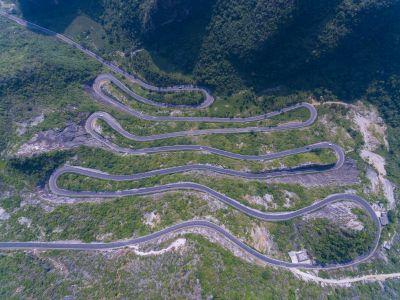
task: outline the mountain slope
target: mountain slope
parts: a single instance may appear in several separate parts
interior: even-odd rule
[[[366,95],[369,88],[381,81],[396,81],[400,68],[400,0],[368,0],[356,1],[342,0],[328,1],[306,0],[297,1],[289,0],[201,0],[197,1],[181,0],[160,1],[156,0],[118,0],[84,1],[20,0],[21,13],[27,18],[61,31],[78,15],[86,15],[100,23],[106,29],[107,37],[116,49],[122,50],[127,54],[141,44],[150,51],[154,59],[160,66],[193,75],[197,81],[210,86],[223,93],[231,93],[249,86],[260,92],[264,89],[279,86],[295,90],[310,90],[325,96],[333,95],[344,100],[354,100]]]

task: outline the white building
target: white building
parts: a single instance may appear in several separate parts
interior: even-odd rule
[[[299,251],[291,251],[288,253],[291,259],[292,263],[313,264],[312,263],[312,261],[307,252],[305,249],[303,249]]]

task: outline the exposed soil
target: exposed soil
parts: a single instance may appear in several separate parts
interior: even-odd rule
[[[317,282],[323,285],[330,285],[345,286],[347,287],[354,283],[363,282],[369,282],[384,281],[390,279],[400,278],[400,273],[379,274],[375,275],[368,275],[357,277],[352,278],[332,279],[326,279],[310,273],[301,271],[297,269],[290,270],[300,279],[307,281]]]
[[[375,152],[381,145],[389,151],[389,146],[386,135],[386,126],[382,119],[375,108],[367,107],[360,103],[357,104],[357,109],[352,112],[354,121],[358,127],[363,137],[364,142],[364,146],[360,153],[360,155],[364,161],[371,165],[376,171],[380,186],[378,187],[376,183],[376,179],[370,171],[367,175],[371,182],[371,189],[374,193],[378,193],[381,187],[383,193],[389,204],[389,208],[394,208],[395,204],[394,190],[395,186],[386,178],[386,173],[385,164],[386,166],[385,158]]]
[[[186,239],[184,238],[178,238],[167,247],[160,250],[140,251],[138,246],[133,246],[131,247],[136,255],[143,256],[148,256],[161,255],[167,252],[174,251],[175,251],[184,247],[186,243]]]

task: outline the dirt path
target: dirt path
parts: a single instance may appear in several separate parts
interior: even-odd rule
[[[311,105],[312,104],[313,106],[330,105],[341,105],[347,107],[356,108],[356,105],[351,104],[343,102],[337,101],[330,101],[320,102],[312,99]]]
[[[131,247],[136,255],[143,256],[147,256],[160,255],[170,251],[176,250],[183,247],[186,243],[186,239],[184,238],[179,238],[173,242],[166,248],[164,248],[160,250],[151,250],[146,252],[138,250],[138,246],[136,245]]]
[[[290,270],[299,278],[307,281],[311,281],[331,285],[350,286],[351,284],[359,282],[369,282],[384,281],[388,279],[400,278],[400,273],[379,274],[373,275],[366,275],[358,277],[351,278],[333,279],[328,279],[324,278],[308,273],[301,271],[297,269]]]

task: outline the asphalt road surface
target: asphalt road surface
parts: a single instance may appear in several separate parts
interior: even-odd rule
[[[129,181],[138,180],[154,176],[186,172],[194,170],[203,170],[231,176],[260,180],[278,176],[330,171],[339,168],[343,165],[345,157],[343,150],[337,145],[329,142],[323,142],[303,147],[265,155],[243,155],[205,146],[193,145],[179,145],[137,149],[123,148],[106,139],[95,130],[95,121],[100,119],[108,123],[113,129],[126,138],[135,141],[152,141],[176,137],[215,134],[233,134],[253,132],[268,132],[303,128],[312,125],[317,117],[317,112],[313,106],[307,103],[303,103],[273,112],[251,117],[240,118],[190,117],[156,116],[145,114],[128,106],[105,94],[102,89],[102,85],[107,82],[111,82],[133,98],[142,103],[159,107],[190,108],[204,108],[209,106],[213,103],[214,99],[207,89],[190,86],[177,86],[161,88],[150,85],[131,75],[65,36],[54,32],[40,26],[0,11],[1,15],[29,29],[53,36],[79,50],[103,64],[113,71],[148,90],[160,92],[182,92],[195,91],[202,92],[205,96],[204,100],[199,106],[177,105],[165,104],[143,97],[132,91],[119,80],[111,74],[102,74],[97,77],[93,85],[93,90],[97,99],[133,117],[150,121],[165,122],[172,121],[226,123],[244,123],[260,121],[301,108],[307,108],[310,114],[307,121],[281,124],[273,127],[248,127],[198,130],[176,132],[147,136],[138,136],[127,132],[110,114],[103,112],[96,112],[88,118],[85,127],[89,134],[114,151],[136,155],[164,152],[179,151],[201,151],[240,160],[250,160],[257,161],[275,159],[321,149],[331,149],[336,154],[337,160],[333,165],[314,165],[275,170],[261,173],[244,172],[207,165],[190,165],[180,166],[129,175],[113,175],[96,170],[73,166],[64,166],[54,172],[49,181],[49,187],[52,192],[58,195],[75,198],[80,197],[121,197],[133,195],[144,195],[176,190],[193,190],[207,194],[249,216],[265,221],[275,222],[288,220],[308,214],[334,202],[343,201],[351,201],[364,208],[374,222],[376,229],[373,242],[370,247],[368,252],[358,257],[354,260],[343,264],[325,265],[294,263],[279,260],[266,256],[247,245],[218,225],[205,220],[194,220],[183,222],[145,236],[128,240],[108,243],[44,242],[0,242],[0,249],[49,249],[94,250],[114,249],[130,246],[157,239],[169,233],[193,227],[204,227],[217,232],[249,254],[271,265],[287,268],[330,269],[351,266],[366,260],[372,256],[378,247],[381,231],[380,222],[372,208],[365,200],[355,194],[334,194],[296,211],[277,213],[262,212],[242,204],[236,200],[203,185],[190,182],[182,182],[150,187],[110,192],[72,191],[59,188],[56,180],[65,173],[73,173],[100,179],[114,181]]]

